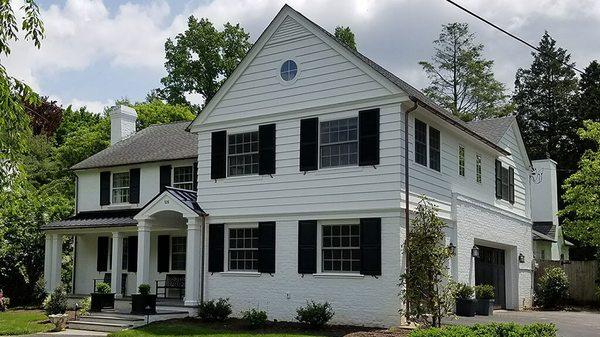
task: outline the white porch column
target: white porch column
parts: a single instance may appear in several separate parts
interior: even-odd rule
[[[48,293],[52,291],[52,287],[51,283],[52,277],[52,260],[53,248],[52,244],[53,244],[51,235],[46,233],[45,236],[45,244],[44,267],[44,275],[45,289]]]
[[[50,287],[50,291],[52,291],[56,288],[61,285],[61,278],[62,256],[62,235],[56,234],[52,234],[51,238],[52,244],[52,251],[50,259],[50,282],[49,280]]]
[[[122,298],[121,287],[122,275],[121,271],[122,267],[123,239],[123,234],[119,232],[112,232],[112,257],[111,290],[115,294],[115,298]]]
[[[137,254],[138,258],[137,273],[137,286],[144,284],[150,284],[149,276],[150,258],[150,228],[147,220],[139,219],[138,222],[138,250]]]
[[[200,302],[201,263],[202,259],[201,242],[202,244],[203,226],[202,219],[197,216],[193,217],[187,217],[187,234],[186,253],[185,296],[184,305],[189,306],[197,306]]]

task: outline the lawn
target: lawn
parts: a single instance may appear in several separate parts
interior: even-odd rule
[[[0,312],[0,335],[12,335],[29,334],[50,331],[53,327],[53,325],[48,323],[43,323],[48,319],[43,312],[38,310],[10,310],[5,312]]]
[[[267,327],[257,330],[249,330],[238,320],[229,320],[224,323],[203,323],[195,319],[180,319],[153,323],[137,329],[123,331],[110,334],[109,337],[148,337],[153,336],[168,337],[172,336],[183,337],[189,336],[218,337],[249,337],[254,336],[277,337],[341,337],[348,333],[357,331],[360,328],[354,327],[348,327],[336,326],[324,328],[323,330],[312,331],[293,323],[270,323]]]

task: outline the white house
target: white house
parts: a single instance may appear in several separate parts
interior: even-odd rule
[[[569,260],[569,248],[574,245],[564,238],[562,227],[559,222],[558,215],[558,199],[557,166],[556,162],[550,159],[532,161],[535,174],[531,184],[532,202],[531,206],[533,226],[532,230],[534,255],[536,260]]]
[[[114,292],[126,297],[141,283],[161,286],[165,280],[175,286],[171,289],[158,288],[160,296],[177,297],[182,286],[183,305],[193,308],[201,301],[223,297],[231,300],[234,314],[255,306],[267,311],[271,319],[294,320],[296,308],[310,300],[330,302],[335,310],[334,322],[383,326],[398,324],[400,306],[398,280],[404,268],[402,246],[405,239],[405,208],[413,211],[423,194],[439,206],[439,214],[447,224],[447,244],[457,248],[449,269],[456,280],[471,284],[490,283],[496,287],[498,306],[517,310],[531,302],[532,266],[530,163],[513,116],[465,124],[445,111],[414,88],[358,52],[348,49],[329,33],[286,4],[269,25],[246,56],[194,122],[153,126],[131,135],[134,112],[120,106],[111,113],[113,146],[72,167],[77,176],[77,213],[73,218],[46,226],[46,279],[49,290],[59,284],[59,247],[63,235],[77,238],[73,291],[76,295],[92,292],[95,279],[110,279]]]

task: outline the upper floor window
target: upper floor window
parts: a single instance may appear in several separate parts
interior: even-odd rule
[[[481,155],[477,154],[476,157],[476,181],[477,183],[481,183],[482,181],[482,164]]]
[[[441,146],[440,131],[415,118],[415,162],[422,165],[427,166],[429,161],[429,167],[437,171],[441,171]]]
[[[503,167],[501,160],[496,160],[495,167],[495,187],[496,197],[510,202],[510,203],[514,203],[515,196],[514,179],[514,167]]]
[[[258,174],[259,170],[259,142],[258,131],[257,131],[228,135],[228,176],[236,176],[254,174]]]
[[[123,172],[119,173],[113,173],[112,188],[112,203],[116,203],[116,204],[129,202],[129,195],[130,179],[129,172]]]
[[[358,118],[349,118],[320,122],[320,165],[322,168],[343,166],[358,165]]]
[[[360,272],[361,264],[360,232],[358,223],[349,225],[322,225],[322,270],[325,272]]]
[[[280,74],[281,78],[285,81],[291,81],[296,77],[298,69],[296,62],[292,60],[286,60],[281,66],[280,70]]]
[[[459,150],[458,154],[459,160],[458,158],[459,166],[459,175],[464,177],[465,175],[465,150],[463,146],[459,146]]]
[[[186,264],[186,237],[171,237],[171,270],[185,270]]]
[[[173,187],[183,189],[189,190],[193,190],[193,178],[194,180],[193,171],[193,166],[183,166],[181,167],[175,167],[173,170]]]
[[[250,228],[229,228],[229,253],[228,260],[229,270],[248,271],[258,271],[258,227],[252,227]]]

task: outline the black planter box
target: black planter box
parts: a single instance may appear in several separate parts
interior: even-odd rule
[[[457,298],[456,301],[456,315],[460,316],[469,317],[475,317],[476,301],[475,299],[461,299]]]
[[[477,299],[476,310],[476,314],[478,315],[489,316],[493,315],[493,313],[494,299]]]
[[[153,295],[149,294],[148,295],[136,294],[131,295],[132,300],[131,303],[132,307],[131,314],[145,315],[148,314],[156,314],[156,303],[157,295]],[[145,307],[150,307],[149,311]]]
[[[91,301],[90,312],[99,312],[103,309],[109,308],[114,309],[115,294],[113,293],[106,294],[96,293],[91,293]]]

